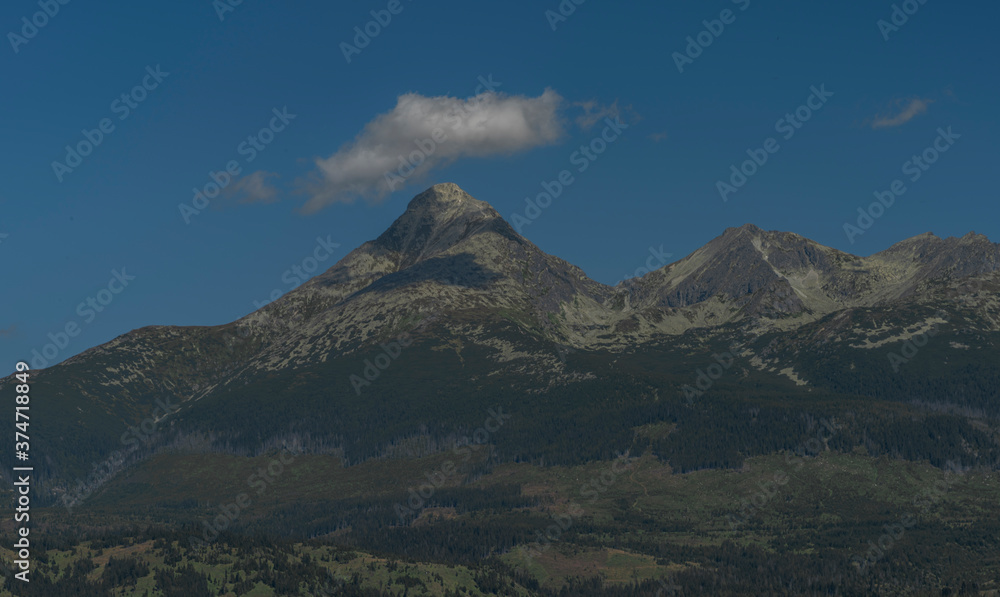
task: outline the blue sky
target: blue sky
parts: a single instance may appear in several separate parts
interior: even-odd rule
[[[792,231],[839,249],[865,256],[927,230],[944,237],[975,231],[1000,241],[996,177],[999,89],[996,3],[899,2],[895,30],[877,24],[892,21],[894,2],[686,1],[659,3],[564,2],[559,20],[560,2],[321,2],[269,3],[247,0],[220,13],[223,0],[161,3],[10,0],[0,10],[6,43],[0,50],[6,90],[0,97],[4,175],[0,193],[0,266],[6,275],[0,302],[0,369],[32,355],[70,326],[76,332],[48,362],[56,362],[146,324],[209,325],[235,320],[296,283],[292,267],[319,253],[321,270],[387,228],[416,193],[437,182],[454,182],[510,219],[566,169],[574,181],[520,232],[543,249],[578,265],[599,282],[614,283],[644,266],[651,247],[679,259],[730,227],[750,222],[763,228]],[[459,118],[415,173],[391,190],[371,165],[411,150],[437,109]],[[907,188],[865,231],[850,238],[844,228],[898,179]],[[233,163],[240,173],[207,208],[185,219],[179,208]],[[748,151],[767,158],[734,194],[718,188],[749,158]],[[55,165],[87,137],[100,143],[70,171]],[[578,150],[602,136],[615,139],[580,173]],[[936,143],[940,149],[915,182],[911,160]],[[344,49],[366,26],[378,34],[346,59]],[[778,122],[797,110],[810,118],[795,129]],[[252,152],[243,142],[273,124]],[[108,302],[101,312],[85,304],[90,297]],[[627,126],[608,134],[606,116]],[[482,80],[495,82],[496,96],[482,88]],[[813,87],[833,94],[820,104]],[[375,27],[371,10],[389,23]],[[951,126],[951,141],[937,138]]]

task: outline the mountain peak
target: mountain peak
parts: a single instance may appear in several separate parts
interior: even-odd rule
[[[440,183],[431,187],[414,197],[409,203],[405,212],[395,223],[405,220],[414,220],[435,221],[441,223],[447,223],[464,214],[472,214],[483,217],[500,217],[489,203],[474,198],[454,183]]]
[[[728,228],[724,231],[723,236],[729,235],[733,235],[741,233],[758,234],[765,232],[760,228],[752,223],[747,223],[738,227],[732,227]]]
[[[438,183],[412,198],[406,211],[430,209],[450,209],[464,207],[470,204],[486,204],[473,198],[455,183]]]
[[[989,238],[982,234],[978,234],[974,231],[970,231],[959,239],[960,242],[990,243]]]
[[[386,250],[405,255],[402,265],[442,252],[487,227],[505,229],[509,227],[497,211],[488,203],[475,199],[454,183],[441,183],[433,186],[413,198],[404,212],[374,243]]]
[[[931,232],[926,232],[900,241],[872,256],[888,256],[902,254],[909,256],[915,251],[925,253],[933,250],[943,240]]]

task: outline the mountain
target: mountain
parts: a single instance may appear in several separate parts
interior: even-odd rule
[[[750,224],[732,228],[683,259],[613,287],[589,279],[579,268],[544,252],[514,231],[495,209],[452,184],[438,184],[415,197],[404,212],[381,236],[358,247],[322,274],[237,322],[211,327],[149,327],[136,330],[33,375],[35,384],[52,399],[42,408],[48,421],[36,440],[49,456],[39,474],[43,495],[62,495],[99,460],[108,471],[93,486],[169,447],[198,439],[210,450],[253,454],[294,436],[307,450],[335,450],[351,463],[385,455],[391,446],[416,433],[440,440],[454,430],[418,431],[431,423],[375,414],[375,398],[394,401],[406,412],[419,413],[416,393],[438,406],[453,403],[463,416],[479,411],[463,402],[467,390],[489,395],[517,388],[530,393],[594,387],[629,369],[632,382],[677,394],[686,383],[684,374],[667,380],[648,370],[649,359],[670,358],[670,370],[689,371],[714,343],[740,341],[747,371],[771,375],[774,383],[858,393],[815,367],[829,361],[801,359],[802,350],[837,347],[838,360],[906,339],[933,324],[935,312],[955,310],[963,329],[979,335],[953,345],[992,347],[1000,326],[997,299],[1000,246],[979,235],[942,239],[929,234],[908,239],[868,258],[850,255],[788,232],[765,231]],[[423,364],[420,371],[395,365],[384,373],[367,365],[384,350],[393,353],[403,334],[418,348],[406,348],[409,362]],[[150,417],[157,402],[177,405],[176,413],[154,415],[158,438],[147,443],[124,442],[128,428]],[[347,432],[329,425],[366,424],[380,420],[383,435],[363,441],[349,440]],[[984,408],[985,396],[964,397],[964,407]],[[398,386],[373,384],[372,375],[396,379]],[[453,371],[448,381],[435,380],[432,371]],[[15,383],[10,376],[0,382],[0,393]],[[290,405],[279,414],[270,412],[275,403]],[[348,404],[352,414],[331,413]]]
[[[494,209],[449,183],[419,193],[387,230],[295,290],[235,322],[211,327],[146,326],[31,375],[31,544],[43,563],[25,595],[110,595],[106,587],[132,583],[135,592],[184,586],[201,594],[320,594],[324,578],[335,573],[339,594],[660,595],[669,581],[686,594],[958,594],[996,589],[1000,527],[990,515],[1000,497],[1000,360],[1000,246],[972,233],[959,239],[920,235],[865,258],[847,254],[789,232],[765,231],[750,224],[727,230],[685,258],[612,287],[590,280],[579,268],[544,252],[514,231]],[[4,497],[14,504],[13,451],[2,451]],[[18,380],[0,379],[0,395],[12,395]]]
[[[746,318],[775,320],[791,315],[807,314],[794,323],[799,325],[839,310],[888,304],[911,296],[924,285],[939,281],[991,274],[1000,269],[1000,245],[991,243],[984,236],[971,233],[961,239],[940,239],[929,233],[903,241],[882,252],[866,258],[854,256],[819,244],[793,233],[766,232],[749,223],[739,228],[731,228],[686,258],[647,275],[631,284],[634,304],[638,310],[652,310],[657,315],[700,305],[699,322],[711,325]]]
[[[545,253],[521,236],[488,204],[473,198],[453,184],[439,184],[413,198],[406,211],[380,237],[361,246],[324,273],[262,310],[260,316],[279,320],[303,313],[307,321],[299,331],[282,337],[268,350],[275,363],[284,363],[282,355],[293,354],[306,360],[321,359],[331,351],[349,352],[377,339],[392,336],[411,322],[445,316],[453,327],[465,322],[472,326],[487,325],[494,320],[514,318],[555,334],[549,315],[565,307],[588,324],[585,313],[596,310],[614,291],[586,277],[580,269]]]

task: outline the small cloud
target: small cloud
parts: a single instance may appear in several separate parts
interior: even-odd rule
[[[915,98],[908,100],[897,100],[895,103],[899,110],[895,115],[882,115],[876,118],[871,124],[872,129],[877,129],[901,126],[911,120],[915,117],[927,111],[929,105],[934,100]]]
[[[657,143],[667,138],[667,131],[660,131],[662,132],[654,133],[650,134],[648,137]]]
[[[267,179],[278,178],[278,174],[264,171],[256,171],[239,179],[226,189],[225,194],[230,198],[241,204],[263,204],[274,203],[277,199],[278,189],[270,183]]]
[[[13,324],[5,329],[0,329],[0,337],[11,337],[17,334],[17,324]]]
[[[399,182],[397,172],[403,167],[407,178],[420,178],[461,158],[507,155],[554,143],[564,135],[564,128],[559,112],[564,102],[562,96],[547,88],[539,97],[513,96],[491,91],[466,99],[445,96],[429,97],[414,93],[398,96],[396,107],[370,121],[352,142],[346,144],[330,157],[315,159],[316,170],[299,183],[309,198],[301,211],[311,213],[338,202],[350,202],[359,197],[376,202],[396,189]]]
[[[583,102],[576,102],[572,105],[582,109],[584,113],[576,118],[576,123],[582,130],[589,130],[597,123],[608,117],[613,117],[622,118],[624,113],[628,113],[626,120],[634,124],[640,120],[639,116],[633,109],[631,105],[619,109],[617,98],[610,106],[605,106],[599,103],[595,100],[591,100]]]

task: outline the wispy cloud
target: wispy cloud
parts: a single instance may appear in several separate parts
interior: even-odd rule
[[[631,104],[620,109],[617,98],[611,105],[604,105],[595,100],[591,100],[582,102],[575,102],[572,106],[582,109],[583,113],[576,118],[575,122],[582,130],[588,130],[607,117],[625,117],[627,114],[627,120],[632,123],[636,123],[641,119],[638,114],[634,111]]]
[[[328,158],[315,159],[317,170],[299,184],[309,198],[301,210],[305,213],[313,213],[336,202],[350,202],[359,197],[376,202],[396,188],[391,176],[406,164],[407,177],[418,178],[462,158],[507,155],[556,142],[563,136],[564,128],[559,112],[565,101],[554,90],[548,89],[538,97],[511,96],[495,92],[488,92],[466,99],[443,96],[428,97],[413,93],[400,96],[394,109],[378,116],[366,125],[359,135]],[[438,138],[432,145],[426,141]]]
[[[227,197],[240,204],[263,204],[272,203],[277,200],[278,190],[268,179],[279,177],[276,173],[261,171],[256,171],[237,180],[225,190]]]
[[[915,117],[927,111],[929,105],[933,101],[928,99],[913,98],[908,100],[899,100],[894,104],[897,110],[895,114],[891,115],[881,115],[872,120],[871,127],[877,129],[901,126],[911,120]]]

